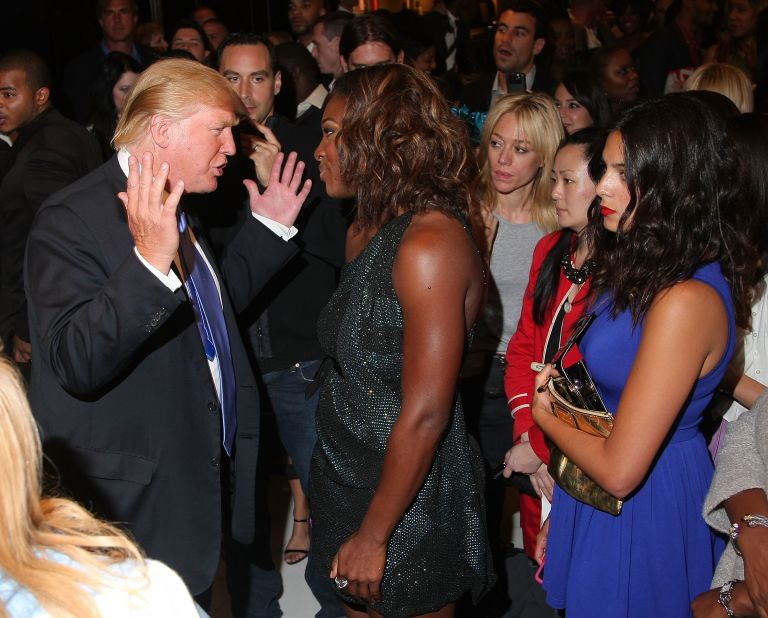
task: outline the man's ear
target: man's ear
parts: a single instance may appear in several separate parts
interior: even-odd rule
[[[401,64],[405,63],[404,62],[404,53],[405,52],[401,51],[397,54],[396,59],[396,63]]]
[[[347,62],[344,56],[340,55],[339,57],[340,63],[343,73],[348,73],[349,69]]]
[[[42,110],[44,108],[48,105],[50,97],[50,92],[49,88],[45,87],[41,87],[35,92],[34,97],[35,106]]]
[[[546,42],[545,38],[537,38],[534,43],[533,50],[533,55],[536,56],[544,49]]]
[[[274,95],[276,96],[280,93],[282,85],[282,80],[281,71],[277,70],[275,74],[274,81]]]
[[[154,114],[150,120],[150,132],[153,142],[160,148],[166,148],[171,144],[172,130],[173,132],[172,122],[168,117],[160,114]]]

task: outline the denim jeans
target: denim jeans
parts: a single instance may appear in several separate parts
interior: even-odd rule
[[[321,363],[320,359],[298,362],[288,368],[263,374],[262,378],[266,387],[277,424],[279,435],[285,449],[290,456],[304,492],[308,495],[308,485],[310,461],[316,440],[315,415],[319,400],[319,390],[308,399],[306,397],[306,387],[312,383]]]
[[[292,459],[294,468],[301,483],[303,490],[307,496],[309,492],[308,486],[310,462],[316,440],[315,415],[319,400],[319,389],[308,400],[306,396],[306,387],[312,383],[321,364],[321,360],[299,361],[288,368],[263,374],[262,378],[266,387],[275,417],[279,435],[284,447]],[[307,565],[305,572],[305,579],[313,594],[321,606],[321,610],[316,614],[316,618],[337,618],[344,615],[333,584],[328,576],[317,573]]]

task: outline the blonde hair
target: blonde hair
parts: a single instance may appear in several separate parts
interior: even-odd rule
[[[754,105],[754,99],[752,85],[746,73],[737,67],[731,64],[716,62],[702,64],[688,77],[683,86],[684,91],[711,91],[724,95],[734,103],[741,113],[749,113],[753,111]]]
[[[158,113],[178,122],[188,116],[201,105],[228,109],[241,117],[246,115],[246,110],[239,96],[230,86],[226,79],[216,71],[196,61],[185,59],[167,59],[156,62],[142,72],[128,95],[113,138],[113,146],[117,149],[136,143],[146,134],[152,117]]]
[[[143,568],[143,559],[139,549],[118,529],[97,519],[85,509],[70,500],[41,496],[42,450],[38,431],[29,406],[21,377],[13,363],[4,356],[0,356],[0,469],[4,470],[0,494],[0,570],[33,595],[48,614],[63,618],[97,618],[99,614],[88,590],[107,585],[110,565],[129,559],[135,560]],[[66,555],[78,564],[78,569],[63,565],[50,558],[45,551],[50,550]],[[5,608],[0,602],[0,615],[8,616]]]
[[[481,207],[492,213],[498,205],[498,196],[492,181],[488,156],[488,152],[491,135],[500,119],[507,114],[515,114],[532,151],[540,156],[542,164],[534,180],[532,214],[533,220],[542,231],[549,232],[557,228],[556,212],[551,197],[551,188],[550,181],[556,152],[564,134],[562,124],[553,100],[547,95],[539,93],[517,93],[503,96],[498,99],[489,112],[483,127],[478,157],[480,172],[476,180],[474,194]]]

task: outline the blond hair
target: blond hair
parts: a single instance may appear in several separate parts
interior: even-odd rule
[[[753,111],[754,105],[754,99],[752,85],[749,78],[744,71],[729,63],[712,62],[701,65],[688,77],[683,86],[684,91],[711,91],[724,95],[734,103],[741,113],[749,113]]]
[[[246,115],[246,110],[240,98],[224,77],[214,70],[196,61],[185,59],[167,59],[156,62],[142,72],[128,95],[112,141],[116,150],[138,142],[147,133],[151,119],[156,114],[163,115],[178,122],[187,117],[202,105],[227,109],[241,117]]]
[[[482,209],[492,213],[498,206],[498,194],[493,185],[488,157],[488,152],[491,135],[500,119],[507,114],[514,114],[532,151],[540,157],[542,164],[534,180],[532,212],[533,221],[544,232],[552,231],[557,228],[556,212],[551,197],[551,187],[550,180],[557,148],[564,135],[562,124],[553,101],[549,96],[539,93],[515,93],[500,97],[490,110],[484,124],[479,149],[478,161],[480,172],[476,180],[474,194]]]
[[[0,569],[6,576],[31,593],[48,614],[63,618],[97,618],[99,614],[89,591],[107,585],[110,566],[128,559],[134,560],[143,568],[143,559],[138,548],[118,529],[97,519],[85,509],[70,500],[41,496],[42,452],[40,438],[28,403],[20,373],[9,359],[0,355],[0,468],[4,471],[0,495]],[[68,567],[52,559],[45,550],[51,550],[65,555],[77,563],[78,568]],[[6,609],[0,603],[0,615],[8,616]]]

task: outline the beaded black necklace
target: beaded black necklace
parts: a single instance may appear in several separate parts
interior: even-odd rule
[[[565,277],[572,283],[578,285],[583,284],[592,273],[595,266],[594,260],[589,259],[585,261],[581,268],[574,267],[571,258],[571,249],[569,248],[564,251],[561,261],[561,263]]]

